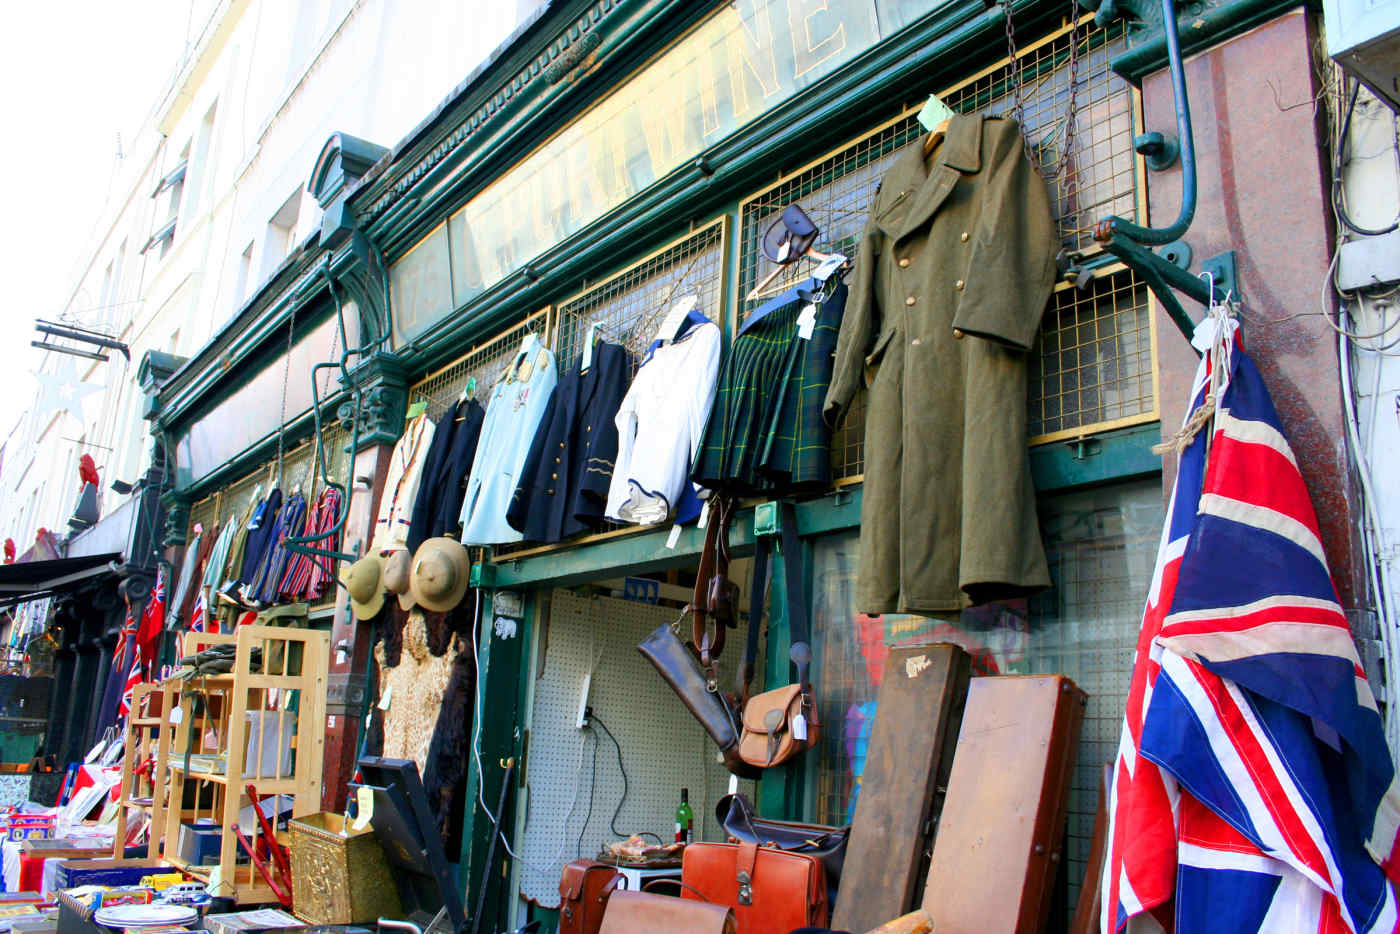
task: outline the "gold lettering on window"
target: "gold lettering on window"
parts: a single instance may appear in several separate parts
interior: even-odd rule
[[[787,0],[789,24],[794,54],[794,76],[799,77],[818,67],[830,59],[841,54],[846,48],[846,34],[844,22],[830,11],[828,0]]]
[[[756,5],[752,1],[733,4],[739,13],[739,21],[727,37],[728,58],[734,118],[738,119],[747,114],[752,107],[762,107],[765,99],[779,93],[783,87],[779,81],[769,4]],[[756,102],[751,99],[751,91],[756,87],[758,93]]]

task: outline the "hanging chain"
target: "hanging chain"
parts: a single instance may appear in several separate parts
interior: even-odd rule
[[[1002,0],[1008,55],[1008,64],[1015,117],[1027,149],[1041,174],[1054,183],[1056,190],[1063,199],[1069,201],[1069,194],[1065,189],[1067,171],[1072,163],[1071,155],[1076,127],[1077,95],[1080,38],[1079,25],[1079,0],[1070,0],[1069,23],[1068,101],[1064,122],[1059,156],[1053,173],[1046,173],[1045,167],[1039,160],[1036,150],[1025,137],[1023,82],[1014,29],[1012,0]]]
[[[294,305],[288,323],[288,336],[286,353],[284,361],[284,376],[283,380],[277,443],[277,456],[276,467],[278,488],[284,488],[284,478],[283,469],[287,398],[290,375],[290,368],[296,317],[296,309]]]
[[[1076,128],[1080,37],[1078,20],[1079,16],[1079,0],[1070,0],[1070,23],[1069,92],[1059,161],[1053,178],[1057,192],[1068,201],[1071,193],[1066,188],[1066,173],[1071,164],[1071,158]]]
[[[1019,130],[1024,138],[1025,133],[1024,118],[1024,107],[1020,67],[1018,63],[1018,54],[1014,30],[1012,0],[1002,0],[1004,16],[1004,27],[1008,51],[1008,66],[1012,87],[1014,111]]]

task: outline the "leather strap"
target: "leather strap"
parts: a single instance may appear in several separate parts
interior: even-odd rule
[[[805,688],[809,685],[810,663],[810,621],[798,532],[795,506],[789,500],[780,503],[781,519],[781,548],[784,559],[784,580],[791,649],[790,658],[798,668],[798,683]],[[770,537],[760,537],[756,543],[748,630],[743,659],[739,669],[739,689],[744,704],[748,702],[758,648],[759,630],[772,544]]]
[[[703,667],[710,671],[723,650],[726,637],[725,626],[717,623],[712,634],[707,625],[708,588],[711,578],[717,575],[728,576],[728,531],[734,509],[733,501],[723,496],[715,495],[710,498],[705,540],[702,551],[691,602],[692,618],[692,641],[699,655]]]

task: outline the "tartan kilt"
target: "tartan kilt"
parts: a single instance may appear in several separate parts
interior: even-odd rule
[[[831,484],[830,431],[821,415],[832,371],[835,347],[847,288],[836,277],[827,287],[827,299],[817,304],[817,316],[810,339],[799,338],[797,320],[808,299],[795,296],[772,311],[733,341],[722,368],[715,398],[692,477],[700,486],[734,495],[778,495],[826,488]]]

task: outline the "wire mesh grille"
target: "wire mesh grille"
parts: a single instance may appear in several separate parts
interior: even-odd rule
[[[549,337],[550,310],[545,308],[483,341],[454,362],[430,375],[411,388],[410,402],[427,402],[427,415],[434,422],[439,421],[464,393],[469,381],[474,378],[476,382],[471,395],[484,404],[514,354],[528,333],[535,332],[547,346],[552,346]]]
[[[1104,427],[1157,416],[1153,374],[1153,338],[1148,290],[1131,270],[1125,269],[1096,279],[1086,291],[1068,287],[1055,292],[1030,363],[1030,433],[1033,442],[1053,440],[1068,434],[1081,434],[1091,426]]]
[[[724,223],[720,219],[669,245],[653,255],[589,287],[557,307],[554,349],[561,372],[572,367],[581,355],[589,327],[596,324],[601,338],[628,347],[635,367],[674,300],[690,294],[698,295],[698,310],[717,321],[721,318]]]
[[[268,460],[241,478],[193,504],[190,509],[188,539],[193,537],[196,524],[207,532],[222,522],[241,520],[257,497],[264,495],[278,482],[275,457]],[[313,503],[323,487],[320,466],[316,461],[317,447],[314,438],[284,453],[282,472],[284,490],[301,488],[309,503]],[[349,455],[346,449],[350,440],[349,433],[337,423],[324,431],[321,456],[326,458],[326,472],[331,479],[343,485],[347,482]],[[329,588],[325,603],[334,602],[335,588]]]
[[[1130,88],[1109,68],[1109,60],[1127,44],[1122,24],[1099,30],[1087,16],[1075,33],[1079,46],[1073,151],[1062,175],[1057,176],[1069,102],[1069,61],[1071,30],[1067,27],[1021,49],[1016,65],[1021,78],[1025,137],[1051,188],[1062,242],[1073,251],[1093,250],[1092,224],[1107,213],[1136,219],[1136,157],[1132,148],[1134,103]],[[760,251],[763,234],[788,204],[799,203],[823,232],[816,248],[853,257],[879,183],[902,150],[924,136],[913,109],[756,195],[741,205],[739,291],[744,297],[771,267]],[[1006,61],[940,94],[948,106],[961,113],[1011,113],[1014,105],[1012,70]],[[832,443],[833,470],[838,479],[853,479],[863,474],[864,393],[860,394]],[[1153,412],[1150,341],[1140,348],[1134,343],[1121,366],[1101,366],[1098,373],[1121,372],[1129,387],[1100,394],[1117,398],[1144,388],[1149,398],[1136,400],[1137,412]],[[1035,414],[1033,434],[1089,425],[1117,415],[1101,415],[1098,409],[1068,410],[1064,396],[1057,400],[1056,425]],[[787,268],[753,300],[741,300],[739,318],[766,297],[790,287],[809,272],[800,262]],[[1063,345],[1062,339],[1049,340],[1060,319],[1059,304],[1068,300],[1058,293],[1044,335],[1049,347]],[[1126,334],[1139,334],[1134,322],[1147,320],[1136,304],[1119,303],[1133,321],[1119,329]],[[1041,413],[1038,382],[1031,381],[1031,413]],[[1131,415],[1132,404],[1106,408]],[[1090,401],[1095,394],[1085,391],[1077,398]],[[1040,372],[1051,372],[1042,359]]]

